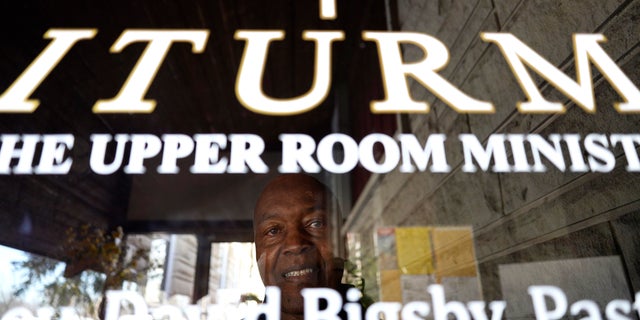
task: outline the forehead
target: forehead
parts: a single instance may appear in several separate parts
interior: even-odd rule
[[[282,214],[291,214],[297,212],[325,211],[328,206],[327,201],[329,201],[328,192],[324,186],[311,178],[293,176],[275,180],[267,186],[259,198],[254,213],[254,219],[261,220],[267,215]]]
[[[264,193],[260,198],[257,204],[255,212],[257,216],[268,213],[276,213],[274,211],[280,211],[288,209],[295,210],[311,209],[320,210],[325,210],[327,206],[327,200],[326,193],[322,190],[304,189],[300,189],[286,190],[282,189],[272,190]]]

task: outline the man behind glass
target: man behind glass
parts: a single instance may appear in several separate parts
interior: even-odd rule
[[[259,271],[265,286],[278,286],[281,291],[281,314],[283,320],[302,319],[304,315],[303,300],[300,291],[305,288],[330,288],[344,292],[344,286],[340,284],[343,270],[343,260],[334,257],[332,240],[331,209],[332,194],[323,184],[310,176],[299,174],[279,176],[270,182],[264,189],[257,202],[254,213],[254,238]]]

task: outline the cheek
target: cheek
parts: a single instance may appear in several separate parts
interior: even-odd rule
[[[333,258],[334,255],[333,248],[332,244],[328,237],[320,241],[317,241],[315,244],[321,254],[323,258]]]
[[[258,269],[262,279],[264,285],[266,286],[271,285],[275,285],[276,281],[274,275],[274,271],[276,259],[268,252],[266,251],[261,253],[258,257],[257,262]]]
[[[263,279],[263,283],[266,279],[265,278],[265,269],[266,265],[265,260],[266,260],[265,255],[265,253],[261,253],[257,260],[257,263],[258,269],[262,279]]]
[[[316,247],[318,251],[320,258],[323,262],[328,272],[332,267],[333,263],[334,255],[333,249],[331,245],[327,243],[316,243]]]

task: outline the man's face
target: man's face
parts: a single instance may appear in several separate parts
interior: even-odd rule
[[[254,214],[254,231],[259,270],[265,286],[279,286],[282,294],[282,312],[289,314],[303,314],[303,301],[299,290],[309,287],[336,287],[340,277],[335,270],[332,245],[330,239],[331,229],[327,207],[328,196],[324,188],[310,177],[300,175],[281,176],[268,185],[258,201]]]

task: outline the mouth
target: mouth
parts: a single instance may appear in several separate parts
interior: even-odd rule
[[[283,274],[283,278],[288,279],[301,277],[305,277],[310,275],[314,272],[314,268],[303,268],[305,269],[292,270],[287,272]]]

